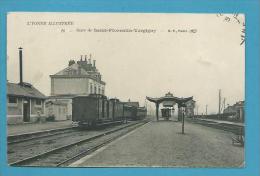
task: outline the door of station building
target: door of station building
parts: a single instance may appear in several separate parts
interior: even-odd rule
[[[30,103],[29,99],[25,99],[23,102],[23,121],[26,122],[30,122]]]

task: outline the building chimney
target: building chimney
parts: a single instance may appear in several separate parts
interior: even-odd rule
[[[69,63],[68,67],[69,66],[70,66],[76,63],[75,62],[74,60],[70,60]]]
[[[93,67],[95,67],[96,60],[93,60]]]
[[[22,85],[23,83],[23,68],[22,55],[22,49],[24,49],[20,47],[19,49],[18,47],[19,51],[19,60],[20,74],[20,83],[18,84]]]
[[[85,60],[87,63],[87,55],[85,55]]]
[[[91,64],[91,59],[88,59],[88,63]]]
[[[83,55],[81,55],[81,60],[82,62]]]

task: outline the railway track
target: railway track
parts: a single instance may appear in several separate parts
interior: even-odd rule
[[[234,134],[238,135],[245,132],[243,132],[244,130],[244,126],[236,124],[237,123],[228,123],[224,121],[222,122],[209,121],[205,120],[197,119],[193,120],[191,119],[186,120],[189,121],[189,122],[205,126],[218,129],[230,132]]]
[[[11,135],[7,137],[8,145],[10,145],[14,144],[28,141],[36,139],[45,138],[52,136],[57,135],[68,133],[69,133],[76,130],[76,128],[72,127],[67,127],[69,128],[64,128],[49,130],[37,132],[27,133],[16,135]]]
[[[33,156],[29,156],[20,160],[8,164],[14,166],[40,166],[61,167],[66,166],[80,158],[90,153],[112,141],[121,136],[143,125],[149,121],[142,121],[121,126],[117,128],[106,131],[93,136],[84,138],[80,140],[61,146],[52,149]]]

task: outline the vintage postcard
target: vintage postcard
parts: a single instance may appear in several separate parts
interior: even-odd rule
[[[108,13],[8,12],[7,17],[7,96],[7,157],[9,166],[64,167],[136,167],[209,168],[245,168],[245,123],[248,118],[245,114],[245,33],[246,27],[244,14],[199,13]]]

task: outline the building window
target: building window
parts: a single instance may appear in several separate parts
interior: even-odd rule
[[[10,96],[12,97],[8,97],[8,106],[11,107],[17,107],[18,105],[18,98],[16,97]]]
[[[102,89],[102,93],[104,96],[104,89]]]
[[[101,94],[100,88],[99,86],[98,93]]]
[[[40,99],[36,99],[36,103],[35,104],[39,106],[43,105],[42,104],[42,101]]]
[[[96,85],[94,88],[94,94],[96,94],[97,90]]]
[[[8,100],[9,103],[12,104],[17,104],[17,97],[9,97]]]

